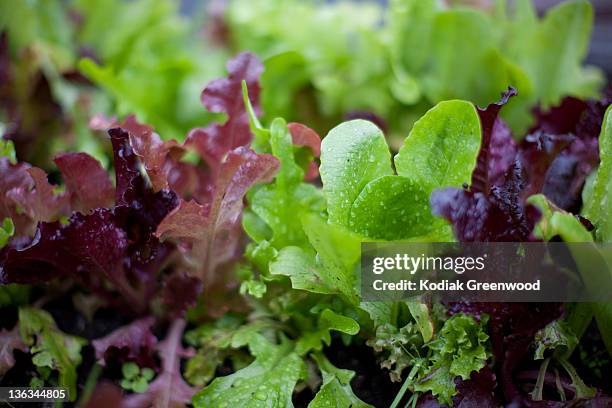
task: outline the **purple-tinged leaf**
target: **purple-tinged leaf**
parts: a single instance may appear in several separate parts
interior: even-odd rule
[[[175,318],[183,315],[187,309],[196,305],[198,297],[201,293],[203,289],[203,285],[201,280],[195,277],[189,276],[187,274],[177,271],[165,279],[161,294],[162,301],[165,307],[165,311],[171,316]]]
[[[169,254],[170,245],[161,243],[153,234],[161,220],[177,205],[176,195],[168,190],[154,192],[147,187],[146,182],[139,170],[139,161],[129,145],[128,133],[120,129],[110,130],[116,159],[117,199],[122,204],[112,208],[97,208],[87,214],[74,212],[66,224],[58,222],[40,223],[34,238],[29,244],[11,245],[3,249],[0,279],[1,283],[32,283],[43,282],[62,276],[70,276],[114,303],[127,304],[133,312],[142,313],[147,309],[149,300],[154,294],[158,285],[157,280],[162,264]]]
[[[29,349],[22,340],[19,331],[18,326],[14,326],[16,327],[9,331],[4,329],[0,330],[0,377],[4,375],[15,363],[15,359],[13,353],[14,350],[20,350],[25,352]]]
[[[31,167],[25,163],[12,164],[7,157],[0,157],[0,218],[11,218],[14,222],[17,236],[30,236],[34,234],[36,222],[18,208],[18,204],[8,196],[9,192],[21,189],[28,189],[32,188],[33,182],[28,169]]]
[[[96,386],[86,404],[84,408],[98,408],[121,407],[123,399],[123,394],[121,388],[111,382],[106,380],[101,380]]]
[[[453,398],[453,407],[462,408],[496,408],[501,406],[494,393],[497,384],[494,372],[489,367],[485,367],[479,371],[472,373],[469,380],[461,380],[459,377],[456,381],[457,393]],[[436,398],[429,392],[418,399],[417,408],[441,408],[446,406],[440,404]]]
[[[113,148],[116,183],[116,205],[130,205],[136,197],[143,194],[146,189],[146,182],[140,170],[138,157],[134,152],[129,142],[129,133],[125,130],[121,128],[113,128],[108,131]]]
[[[599,163],[598,138],[606,109],[612,102],[612,88],[607,88],[602,99],[582,101],[571,97],[565,98],[560,105],[545,113],[537,112],[538,120],[532,131],[559,135],[566,134],[575,136],[573,141],[554,159],[545,175],[536,175],[536,177],[545,178],[541,190],[547,197],[551,201],[562,209],[574,212],[579,212],[581,205],[581,192],[586,178]]]
[[[512,242],[531,241],[535,239],[532,234],[534,227],[540,216],[539,211],[534,207],[524,203],[521,197],[521,193],[523,186],[521,175],[521,167],[519,162],[515,162],[511,170],[507,175],[505,183],[501,186],[493,186],[488,194],[453,188],[449,188],[434,191],[431,196],[431,205],[433,213],[446,219],[453,225],[455,235],[461,242]]]
[[[69,197],[64,193],[54,194],[54,188],[48,181],[46,173],[40,169],[35,167],[31,167],[26,170],[30,177],[30,180],[18,187],[15,187],[6,192],[6,198],[12,200],[18,207],[25,214],[33,221],[42,221],[49,222],[69,213]]]
[[[95,208],[111,207],[114,201],[115,190],[109,177],[107,172],[101,166],[97,160],[85,153],[67,153],[57,156],[54,160],[62,174],[65,185],[70,196],[71,205],[73,210],[79,211],[85,213]]]
[[[522,141],[519,147],[518,157],[523,167],[523,176],[525,183],[522,189],[521,195],[525,199],[530,196],[541,192],[545,182],[546,177],[550,167],[561,151],[562,151],[574,141],[574,137],[570,135],[552,135],[538,132],[527,136]]]
[[[246,81],[249,95],[255,111],[259,111],[258,100],[260,90],[259,77],[263,69],[262,65],[254,54],[248,53],[241,53],[227,63],[228,77],[217,79],[209,83],[202,93],[201,99],[203,104],[209,111],[227,114],[228,118],[224,125],[213,124],[205,128],[197,128],[192,130],[188,136],[185,145],[194,147],[213,170],[217,167],[227,153],[240,146],[248,146],[252,139],[248,118],[242,96],[242,80]]]
[[[175,408],[184,407],[191,402],[192,397],[195,393],[196,389],[188,385],[184,380],[181,374],[181,359],[194,356],[193,350],[183,348],[181,341],[186,323],[183,319],[179,319],[174,321],[165,340],[158,344],[157,350],[162,362],[161,371],[149,386],[147,390],[143,393],[129,395],[122,403],[121,408],[140,408],[144,407],[167,408]]]
[[[275,157],[267,154],[257,154],[247,148],[241,147],[230,152],[220,166],[213,188],[211,201],[201,204],[193,200],[188,201],[182,200],[177,208],[172,211],[160,224],[156,232],[156,236],[181,241],[191,246],[189,263],[194,270],[190,274],[204,281],[205,296],[212,291],[219,281],[225,279],[224,274],[216,274],[218,268],[237,257],[240,251],[241,235],[241,217],[243,206],[243,199],[248,189],[256,183],[270,181],[278,169],[279,163]]]
[[[308,147],[311,151],[313,158],[319,158],[321,151],[321,138],[314,130],[302,124],[294,122],[290,122],[287,127],[292,137],[292,141],[294,145],[299,146]],[[319,171],[316,162],[313,160],[308,163],[308,167],[303,178],[306,180],[315,180],[319,175]]]
[[[107,361],[119,362],[134,361],[141,367],[155,367],[154,353],[157,342],[157,338],[151,333],[151,328],[154,323],[154,318],[150,317],[146,317],[135,321],[126,326],[119,328],[106,336],[92,341],[98,363],[105,367]]]
[[[219,176],[214,186],[213,202],[202,204],[192,201],[181,201],[178,207],[174,210],[162,221],[155,235],[166,238],[185,239],[202,245],[203,253],[196,250],[192,251],[201,259],[202,268],[198,276],[203,277],[213,271],[220,264],[234,257],[239,242],[240,222],[243,205],[242,200],[248,189],[256,183],[270,181],[277,170],[279,165],[277,159],[270,155],[264,154],[259,155],[248,149],[241,147],[229,153],[220,168]]]
[[[515,152],[515,146],[509,129],[499,116],[500,109],[508,102],[510,97],[517,95],[516,89],[510,87],[507,91],[503,93],[500,101],[490,104],[485,109],[477,108],[481,123],[482,134],[481,149],[477,160],[477,164],[472,176],[472,185],[471,190],[477,192],[487,192],[490,186],[493,185],[498,178],[503,175],[514,160]]]

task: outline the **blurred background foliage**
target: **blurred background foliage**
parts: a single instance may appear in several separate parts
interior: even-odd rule
[[[254,51],[265,62],[262,101],[266,123],[278,116],[305,123],[323,134],[344,118],[365,116],[386,127],[391,141],[404,139],[416,118],[442,99],[466,99],[482,106],[498,99],[500,93],[511,84],[520,91],[505,110],[505,118],[517,135],[529,127],[532,109],[539,105],[545,108],[555,104],[564,96],[596,97],[606,80],[599,69],[582,65],[589,49],[594,16],[590,2],[573,0],[555,6],[542,16],[530,0],[453,0],[391,0],[387,1],[241,0],[184,1],[158,0],[32,0],[15,2],[0,0],[0,28],[5,46],[0,45],[0,126],[5,138],[15,141],[18,158],[49,169],[53,152],[72,149],[89,152],[107,164],[103,134],[90,130],[89,121],[97,113],[120,119],[133,112],[141,122],[152,124],[163,139],[183,139],[191,127],[206,125],[212,118],[199,103],[199,94],[208,80],[223,75],[226,58],[242,50]]]

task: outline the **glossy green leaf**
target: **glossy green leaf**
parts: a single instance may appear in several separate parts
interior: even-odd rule
[[[599,139],[600,163],[592,189],[584,208],[584,214],[596,226],[596,236],[598,241],[608,242],[612,242],[612,112],[612,107],[609,107],[604,118]]]
[[[375,239],[396,240],[425,235],[437,227],[443,225],[441,221],[431,215],[428,197],[428,191],[420,185],[405,177],[397,176],[383,176],[366,185],[354,202],[350,211],[349,226],[351,230],[367,237]]]
[[[450,186],[458,187],[470,182],[472,172],[475,167],[480,147],[481,135],[480,120],[475,108],[470,102],[455,100],[440,103],[430,110],[420,119],[416,123],[395,158],[395,164],[398,174],[408,178],[428,192],[435,188]]]
[[[312,246],[317,252],[316,260],[320,277],[325,284],[343,294],[350,303],[358,304],[358,293],[359,261],[361,253],[361,238],[339,226],[327,223],[317,215],[308,215],[303,218],[302,224]]]
[[[349,226],[350,212],[353,203],[367,184],[381,176],[393,174],[391,166],[390,152],[383,134],[380,129],[370,122],[362,120],[345,122],[332,129],[323,140],[322,145],[320,170],[324,193],[327,200],[327,206],[330,222],[344,226]]]
[[[255,359],[250,365],[232,374],[214,379],[212,383],[196,394],[193,399],[193,404],[195,408],[220,407],[233,407],[256,408],[264,407],[275,408],[285,408],[292,407],[291,397],[297,381],[305,377],[305,366],[303,361],[293,350],[293,345],[289,342],[278,344],[271,343],[261,335],[253,335],[249,342],[249,347]]]
[[[534,233],[537,237],[548,241],[554,237],[559,236],[566,242],[592,242],[593,238],[591,234],[574,215],[561,211],[548,201],[544,195],[538,194],[528,198],[528,203],[535,205],[542,213],[541,219],[536,226]]]
[[[309,403],[308,408],[327,408],[340,407],[363,408],[371,408],[372,406],[360,400],[353,392],[350,383],[355,374],[353,371],[336,368],[321,354],[313,354],[313,358],[316,362],[321,372],[323,381],[320,388],[312,401]]]
[[[317,266],[314,253],[310,253],[298,247],[289,246],[282,249],[275,260],[269,265],[270,274],[274,276],[282,275],[290,278],[292,285],[294,289],[304,290],[315,293],[322,293],[324,294],[337,293],[333,288],[327,285]]]

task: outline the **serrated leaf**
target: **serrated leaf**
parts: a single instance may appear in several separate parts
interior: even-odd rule
[[[569,326],[563,321],[556,320],[550,323],[543,329],[537,332],[534,339],[536,348],[534,355],[534,360],[541,360],[545,358],[544,353],[548,350],[557,350],[561,353],[565,350],[574,349],[578,342],[578,339]]]
[[[275,260],[270,263],[270,275],[281,275],[290,277],[293,289],[306,290],[310,292],[328,294],[337,292],[326,284],[317,267],[314,253],[307,252],[301,248],[289,246],[282,249]]]
[[[233,407],[258,408],[263,406],[271,408],[286,408],[293,407],[291,400],[294,387],[298,380],[305,377],[305,366],[303,361],[293,350],[293,346],[289,341],[278,345],[270,343],[265,337],[256,334],[249,343],[249,347],[256,360],[248,366],[230,375],[216,378],[213,382],[195,395],[193,399],[193,404],[195,408],[214,407]]]
[[[317,363],[323,378],[323,382],[314,399],[309,403],[308,408],[327,408],[340,407],[363,408],[371,408],[372,406],[360,400],[353,392],[350,383],[355,374],[353,371],[336,368],[321,354],[314,354],[313,358]]]
[[[305,333],[298,341],[296,345],[296,353],[302,355],[311,350],[321,351],[323,344],[330,346],[331,341],[330,331],[336,331],[351,335],[356,335],[360,328],[358,323],[351,318],[339,314],[329,309],[325,309],[320,314],[316,330]]]
[[[481,316],[481,323],[476,322],[473,317],[462,314],[456,314],[446,321],[438,337],[428,346],[433,352],[431,359],[432,363],[425,373],[414,386],[414,390],[424,392],[431,391],[440,403],[452,406],[452,398],[457,392],[455,385],[455,378],[460,377],[464,380],[469,379],[472,372],[480,370],[485,365],[488,358],[488,353],[486,347],[488,336],[483,329],[487,320],[486,315]]]
[[[339,226],[327,223],[318,216],[314,215],[307,215],[302,219],[302,224],[312,246],[317,252],[316,262],[318,266],[319,275],[326,285],[338,291],[345,296],[350,303],[358,304],[358,290],[357,285],[359,274],[359,261],[361,253],[361,238]]]

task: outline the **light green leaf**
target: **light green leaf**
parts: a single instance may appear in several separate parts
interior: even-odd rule
[[[16,159],[16,155],[14,146],[13,141],[9,140],[5,140],[1,138],[3,132],[2,131],[1,122],[0,124],[0,157],[7,157],[12,164],[16,164],[17,160]]]
[[[612,106],[607,109],[602,125],[599,141],[600,162],[596,177],[593,186],[592,192],[589,196],[584,208],[584,215],[595,224],[597,241],[612,242],[612,112]]]
[[[307,215],[302,219],[302,224],[312,246],[317,252],[316,262],[318,266],[319,275],[325,284],[343,294],[350,303],[358,305],[358,291],[357,287],[359,274],[359,261],[361,253],[361,238],[339,226],[330,224],[316,215]]]
[[[67,335],[58,330],[52,317],[48,312],[28,307],[19,308],[19,328],[22,339],[26,345],[30,346],[33,357],[33,362],[43,367],[49,367],[59,371],[59,385],[68,389],[71,401],[75,399],[77,394],[76,384],[77,376],[76,369],[81,362],[81,348],[86,342],[85,340],[74,336]]]
[[[537,332],[534,339],[536,348],[534,355],[534,360],[541,360],[545,358],[544,353],[548,350],[558,350],[557,353],[562,353],[565,351],[574,349],[578,343],[578,339],[566,322],[558,320],[555,320],[547,325],[546,327]]]
[[[0,225],[0,248],[4,247],[7,243],[10,237],[14,234],[15,230],[14,223],[13,225],[12,219],[8,218],[5,218]]]
[[[427,304],[417,301],[408,301],[407,303],[410,313],[416,322],[418,328],[422,336],[425,343],[429,342],[432,338],[434,333],[434,327],[431,315]]]
[[[320,190],[311,184],[303,183],[304,171],[296,162],[294,154],[294,145],[285,121],[281,119],[275,119],[270,128],[269,144],[272,154],[280,160],[280,169],[273,183],[261,186],[250,193],[248,197],[251,211],[264,221],[272,233],[270,240],[271,245],[279,249],[289,245],[305,245],[307,239],[299,222],[295,222],[303,213],[323,211],[325,205]],[[265,232],[262,226],[252,219],[247,219],[246,225],[254,238],[263,236]]]
[[[552,203],[542,194],[538,194],[528,198],[527,202],[537,207],[542,212],[542,216],[535,229],[534,234],[539,238],[547,241],[556,236],[560,236],[565,242],[593,242],[592,236],[574,215],[563,211],[558,208]]]
[[[429,193],[432,189],[448,186],[460,187],[465,183],[469,183],[480,148],[481,136],[480,120],[474,106],[470,102],[454,100],[440,103],[430,110],[420,119],[416,123],[395,158],[395,164],[398,174],[408,178]],[[428,199],[424,202],[428,205]]]
[[[308,408],[324,408],[337,407],[342,408],[346,407],[355,408],[371,408],[372,406],[360,400],[353,392],[350,383],[355,374],[353,371],[336,368],[321,354],[313,354],[313,358],[317,363],[322,374],[323,382],[314,399],[309,403]]]
[[[361,302],[359,307],[368,313],[374,324],[375,328],[382,325],[387,323],[391,323],[392,313],[394,306],[393,302],[372,301],[368,302]]]
[[[263,406],[271,408],[286,408],[293,407],[291,400],[294,388],[298,380],[306,377],[304,361],[293,351],[293,345],[287,341],[278,345],[271,343],[261,335],[254,335],[249,342],[249,347],[256,360],[250,365],[228,376],[218,377],[209,385],[195,395],[193,399],[193,404],[195,408],[214,407],[232,407],[259,408]]]
[[[368,238],[390,240],[396,240],[425,235],[437,227],[445,225],[442,221],[431,214],[428,197],[428,192],[419,184],[405,177],[397,176],[382,176],[366,185],[355,200],[351,209],[348,225],[351,230]]]
[[[586,217],[595,224],[597,241],[612,242],[612,113],[612,107],[609,107],[605,115],[599,139],[600,159],[600,164],[596,174],[591,193],[588,197],[584,211]],[[598,303],[593,305],[593,309],[601,335],[610,355],[612,355],[612,303]]]
[[[434,363],[427,369],[427,373],[414,386],[415,391],[425,392],[431,391],[441,404],[452,405],[452,398],[457,392],[454,381],[457,376],[465,380],[469,379],[472,372],[480,370],[485,365],[489,355],[486,348],[489,336],[485,333],[484,327],[487,321],[486,315],[481,316],[481,322],[477,323],[472,316],[457,313],[446,321],[438,336],[428,347],[434,352],[430,360]]]
[[[351,318],[339,314],[329,309],[325,309],[321,313],[318,321],[316,330],[306,332],[298,341],[296,345],[296,354],[303,355],[312,350],[322,350],[323,344],[330,345],[331,341],[330,331],[336,331],[351,335],[356,335],[360,328],[358,323]]]
[[[322,145],[320,170],[324,193],[326,197],[330,223],[348,226],[351,207],[365,186],[370,182],[381,176],[393,174],[391,166],[389,147],[381,130],[372,123],[364,120],[355,120],[345,122],[332,129],[323,140]]]
[[[275,260],[271,262],[269,267],[271,275],[279,275],[288,276],[291,281],[293,289],[305,290],[310,292],[328,294],[337,292],[326,284],[324,278],[322,278],[317,266],[314,253],[309,253],[301,248],[289,246],[282,249]]]
[[[557,103],[564,95],[593,96],[601,83],[602,79],[581,67],[581,63],[584,59],[588,50],[593,20],[593,12],[591,4],[587,1],[577,0],[562,3],[548,11],[543,20],[529,31],[529,37],[523,36],[514,39],[509,35],[509,41],[514,43],[512,56],[529,75],[532,79],[536,93],[540,101],[545,107]],[[521,24],[522,18],[517,24],[515,31],[519,31],[527,28]]]

